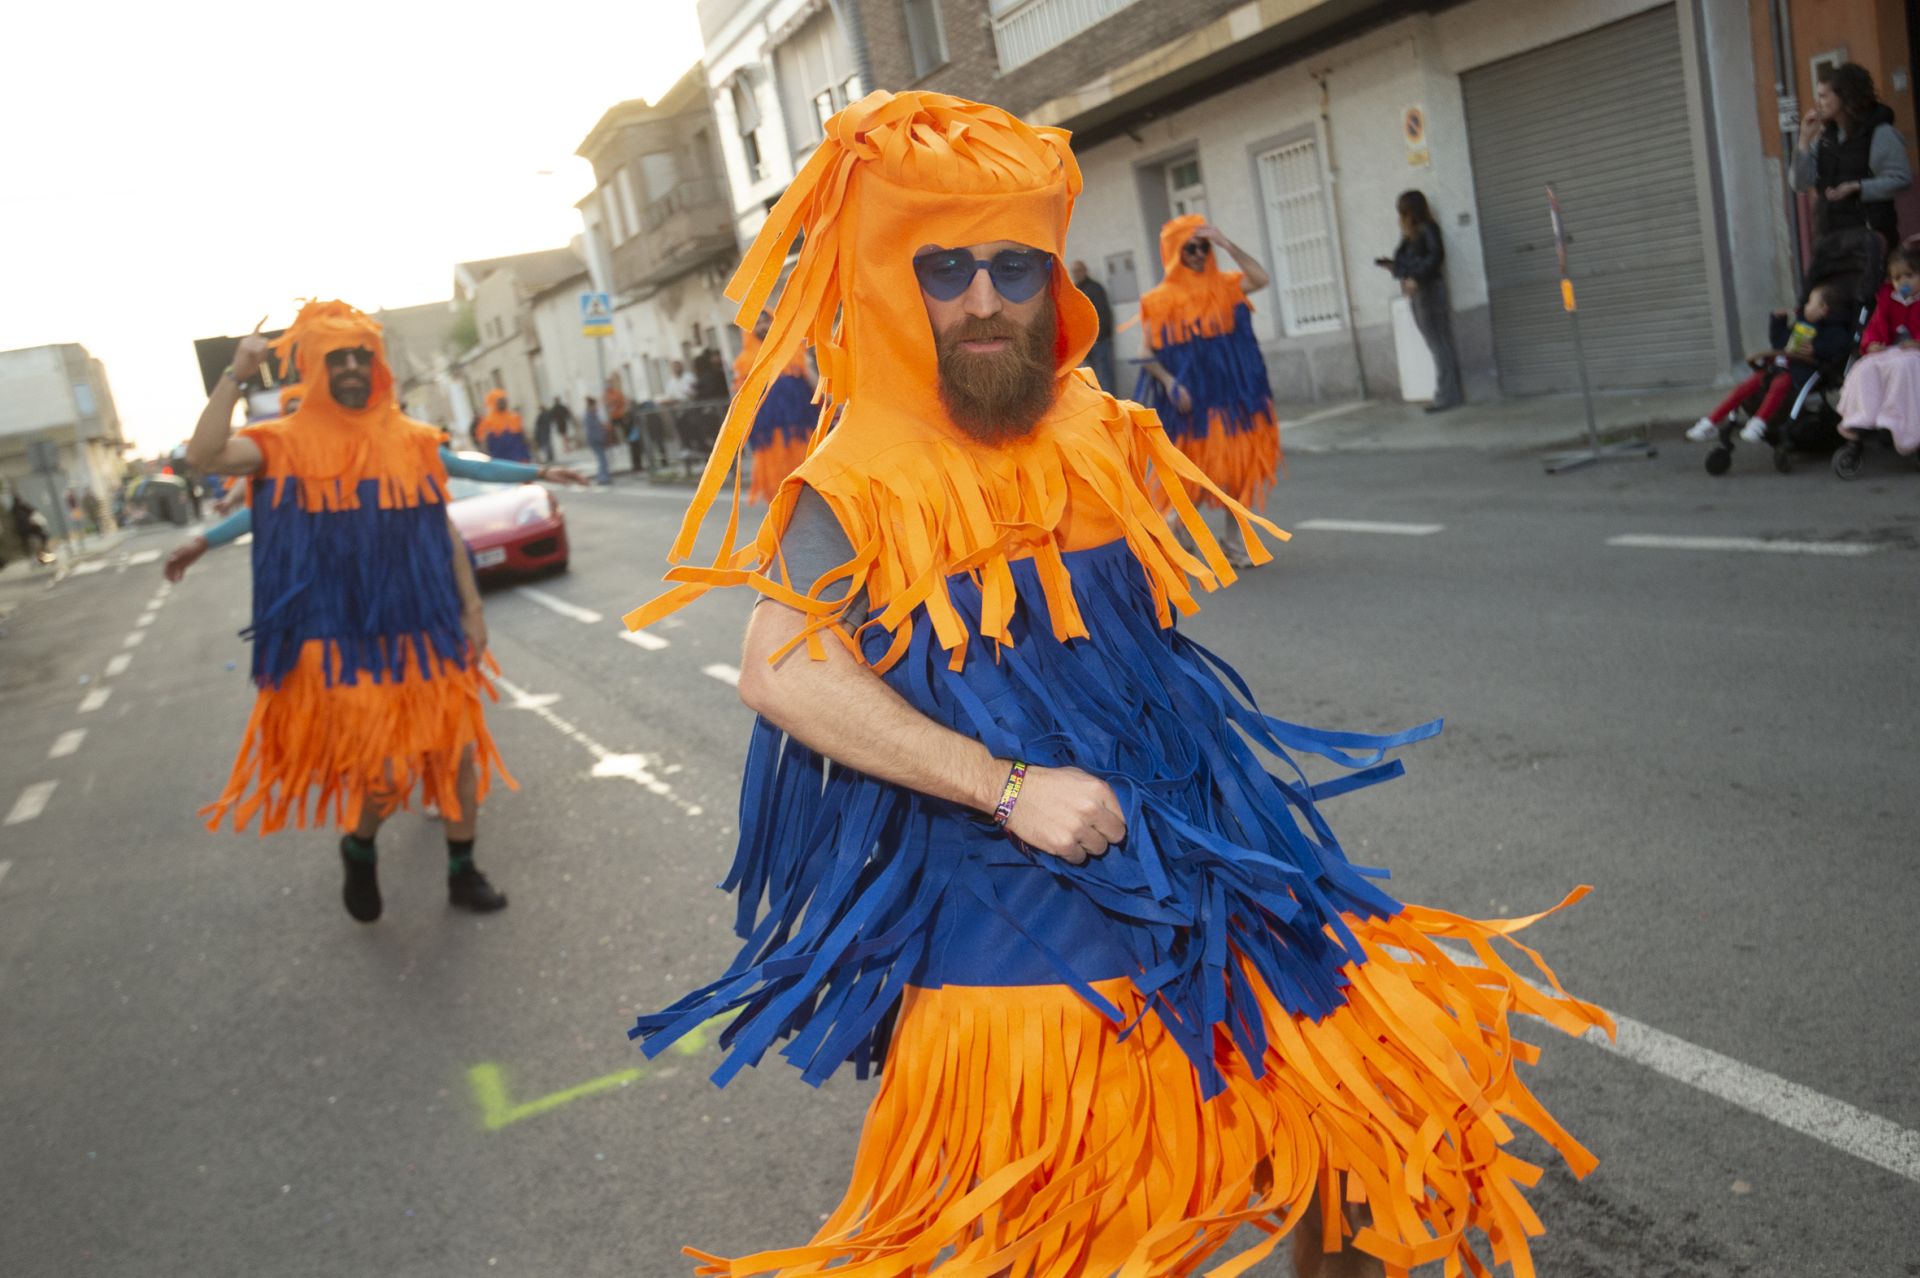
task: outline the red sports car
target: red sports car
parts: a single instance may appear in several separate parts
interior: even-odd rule
[[[486,577],[566,571],[568,565],[569,547],[565,520],[555,495],[537,483],[510,484],[485,482],[455,477],[449,480],[451,493],[450,516],[472,553],[477,576]]]

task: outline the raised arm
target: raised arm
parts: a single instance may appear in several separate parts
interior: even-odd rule
[[[825,644],[826,660],[812,660],[802,644],[773,666],[769,658],[801,633],[806,620],[803,612],[765,600],[755,608],[747,630],[739,689],[742,702],[815,751],[875,778],[988,813],[994,810],[1011,767],[1010,760],[994,758],[985,746],[926,717],[833,639]],[[1125,837],[1125,822],[1118,802],[1105,782],[1077,769],[1030,768],[1007,828],[1012,835],[1033,849],[1078,864]]]
[[[249,476],[259,472],[263,459],[258,447],[251,439],[231,437],[232,412],[241,395],[242,383],[260,369],[269,351],[269,342],[259,333],[265,317],[253,332],[241,340],[232,363],[216,382],[207,404],[200,415],[186,450],[187,463],[202,472],[232,475]]]
[[[1218,228],[1209,223],[1197,232],[1209,239],[1217,248],[1229,254],[1243,273],[1243,291],[1250,294],[1266,287],[1271,281],[1268,272],[1258,260],[1228,239]]]
[[[484,482],[523,483],[539,480],[583,487],[590,482],[584,474],[571,468],[548,464],[538,465],[495,459],[481,460],[463,456],[444,445],[440,451],[442,462],[450,476]]]

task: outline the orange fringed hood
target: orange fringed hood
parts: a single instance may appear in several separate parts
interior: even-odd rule
[[[1205,218],[1194,213],[1171,218],[1161,229],[1159,241],[1164,280],[1141,297],[1140,321],[1150,345],[1159,346],[1166,336],[1177,340],[1192,336],[1214,336],[1233,330],[1235,308],[1248,304],[1239,273],[1221,270],[1218,248],[1208,254],[1204,268],[1198,273],[1181,262],[1180,251],[1196,230],[1207,223]]]
[[[903,650],[912,612],[922,604],[957,668],[971,638],[946,599],[946,575],[974,571],[987,591],[983,636],[1007,644],[1014,601],[1009,559],[1036,557],[1056,632],[1086,635],[1061,553],[1124,537],[1149,574],[1163,623],[1171,620],[1169,605],[1192,611],[1189,574],[1208,589],[1234,576],[1190,502],[1176,503],[1203,556],[1183,551],[1145,493],[1150,465],[1212,487],[1170,442],[1151,413],[1105,396],[1074,371],[1097,334],[1097,318],[1060,261],[1080,174],[1063,130],[1029,126],[1001,109],[940,94],[875,92],[830,119],[824,140],[769,216],[728,288],[744,328],[765,310],[794,239],[800,253],[743,379],[671,552],[673,589],[625,618],[637,630],[716,586],[747,585],[813,616],[805,637],[813,652],[853,592],[867,590],[878,623],[896,634],[891,661]],[[1056,257],[1051,287],[1057,317],[1055,406],[1029,436],[999,445],[977,442],[950,422],[939,397],[935,340],[911,260],[924,247],[957,247],[1002,240],[1044,249]],[[736,461],[766,390],[806,344],[816,351],[823,409],[807,460],[781,488],[753,544],[738,546],[740,486]],[[768,574],[779,569],[778,545],[803,483],[825,498],[855,544],[855,559],[804,595]],[[733,501],[722,542],[708,567],[684,565],[729,470],[735,473]],[[1247,534],[1258,519],[1233,506]],[[1250,535],[1257,562],[1269,556]]]
[[[481,420],[479,434],[483,437],[504,433],[518,433],[522,431],[521,415],[507,410],[507,394],[503,389],[495,388],[486,394],[487,413]]]
[[[343,301],[307,301],[294,321],[273,344],[284,365],[296,370],[296,380],[281,390],[281,404],[298,397],[298,408],[283,418],[245,428],[243,432],[261,444],[266,461],[264,475],[297,478],[302,484],[302,505],[309,510],[349,508],[358,504],[357,485],[368,478],[381,480],[381,506],[411,506],[422,500],[439,500],[445,481],[433,428],[407,418],[398,406],[379,321]],[[325,360],[331,352],[363,348],[371,354],[370,393],[366,407],[351,410],[333,399]]]

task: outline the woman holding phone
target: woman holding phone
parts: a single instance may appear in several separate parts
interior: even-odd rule
[[[1376,264],[1390,271],[1410,301],[1415,322],[1430,351],[1436,371],[1435,399],[1425,410],[1431,414],[1457,408],[1463,401],[1458,358],[1453,336],[1450,300],[1444,274],[1445,253],[1439,227],[1421,190],[1407,190],[1395,201],[1402,237],[1391,258],[1376,258]]]

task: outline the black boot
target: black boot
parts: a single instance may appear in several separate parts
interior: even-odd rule
[[[449,905],[478,913],[487,913],[506,908],[508,901],[506,895],[495,889],[481,872],[470,864],[448,875]]]
[[[377,860],[371,844],[362,844],[351,835],[344,835],[340,844],[340,853],[345,869],[342,897],[348,913],[359,922],[370,923],[381,918],[383,905],[377,878]]]

